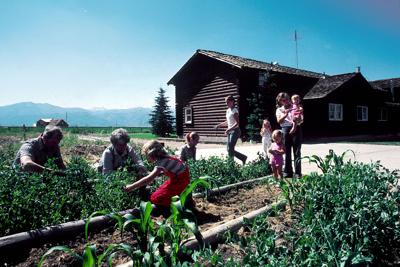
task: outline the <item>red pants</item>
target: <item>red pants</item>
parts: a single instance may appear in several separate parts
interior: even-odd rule
[[[169,207],[171,203],[171,198],[174,196],[178,195],[183,192],[190,182],[190,178],[188,169],[186,171],[182,173],[176,177],[171,178],[165,182],[150,196],[150,200],[153,204],[162,206],[166,206]]]

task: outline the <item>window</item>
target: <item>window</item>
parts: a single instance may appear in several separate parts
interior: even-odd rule
[[[332,121],[342,121],[343,119],[343,106],[344,105],[340,104],[329,103],[329,120]]]
[[[379,108],[378,111],[378,121],[388,121],[388,110],[385,108]]]
[[[366,106],[357,106],[357,121],[368,121],[368,107]]]
[[[268,76],[267,72],[261,71],[259,73],[259,86],[264,86],[266,84],[268,77]]]
[[[192,122],[192,107],[185,107],[184,110],[184,120],[185,124],[191,124]]]

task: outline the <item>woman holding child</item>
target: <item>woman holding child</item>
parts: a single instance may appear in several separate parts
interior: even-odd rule
[[[302,133],[301,123],[299,123],[294,117],[293,119],[292,104],[289,96],[286,92],[282,92],[277,95],[276,100],[276,115],[277,121],[280,125],[282,129],[284,145],[285,149],[285,159],[284,172],[283,170],[284,177],[293,177],[292,158],[291,152],[293,148],[294,160],[294,168],[295,170],[294,177],[302,177],[301,168],[301,155]]]

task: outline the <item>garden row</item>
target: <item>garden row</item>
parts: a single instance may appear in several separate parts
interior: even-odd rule
[[[389,190],[398,184],[398,173],[387,170],[378,163],[365,164],[356,162],[344,162],[342,157],[331,152],[325,159],[310,157],[322,170],[322,174],[313,173],[298,180],[285,180],[277,181],[290,206],[283,214],[277,209],[269,209],[269,214],[259,216],[253,222],[247,221],[248,230],[237,233],[225,233],[225,243],[215,247],[203,246],[194,251],[187,251],[182,241],[183,233],[193,232],[200,241],[201,237],[196,224],[186,219],[184,207],[177,202],[172,206],[173,215],[154,226],[149,220],[145,228],[142,224],[149,211],[149,207],[142,206],[142,214],[136,222],[136,227],[132,230],[137,241],[137,245],[129,248],[118,244],[111,246],[132,258],[131,266],[302,266],[397,266],[400,262],[400,215],[399,211],[400,195],[396,190]],[[93,260],[98,262],[103,255],[111,258],[115,256],[110,248],[108,255],[106,250],[98,256],[86,249],[86,256],[90,254]],[[85,257],[80,257],[83,262]],[[141,230],[147,230],[146,234]],[[139,245],[143,240],[147,241]],[[126,226],[130,223],[125,221]]]
[[[3,147],[0,153],[0,236],[4,236],[23,231],[85,218],[95,211],[115,212],[138,206],[140,199],[136,192],[129,194],[123,192],[122,187],[136,179],[136,171],[134,166],[130,165],[108,176],[103,176],[93,169],[86,160],[80,157],[73,157],[69,160],[65,176],[59,176],[55,173],[29,174],[12,168],[11,163],[15,154],[15,145],[8,148]],[[215,157],[208,159],[201,159],[195,162],[189,162],[192,179],[207,175],[211,177],[210,181],[212,188],[256,177],[264,176],[269,173],[268,167],[261,155],[257,160],[250,162],[246,167],[241,167],[231,160]],[[163,182],[161,178],[157,183],[153,184],[154,187]],[[148,169],[152,169],[151,165],[145,161]]]
[[[395,171],[390,171],[381,166],[379,162],[367,164],[356,162],[343,162],[343,156],[336,155],[331,151],[324,160],[315,156],[308,158],[320,167],[322,174],[313,173],[304,177],[300,180],[293,180],[281,181],[281,186],[291,207],[290,216],[287,212],[277,215],[286,223],[279,225],[281,230],[277,231],[275,214],[268,216],[261,216],[249,225],[251,234],[243,236],[229,235],[224,244],[215,250],[207,250],[200,252],[198,256],[207,259],[206,263],[216,266],[398,266],[400,262],[400,194],[395,190],[399,177],[399,173]],[[240,256],[230,256],[236,254]]]

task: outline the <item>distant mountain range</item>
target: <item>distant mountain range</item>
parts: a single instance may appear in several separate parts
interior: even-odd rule
[[[24,124],[27,126],[32,126],[35,122],[42,118],[65,119],[70,126],[119,126],[140,127],[149,126],[149,115],[151,111],[151,108],[142,108],[142,107],[126,109],[97,109],[89,110],[81,108],[65,108],[47,104],[43,104],[28,102],[23,102],[5,106],[0,106],[0,126],[20,126]]]

